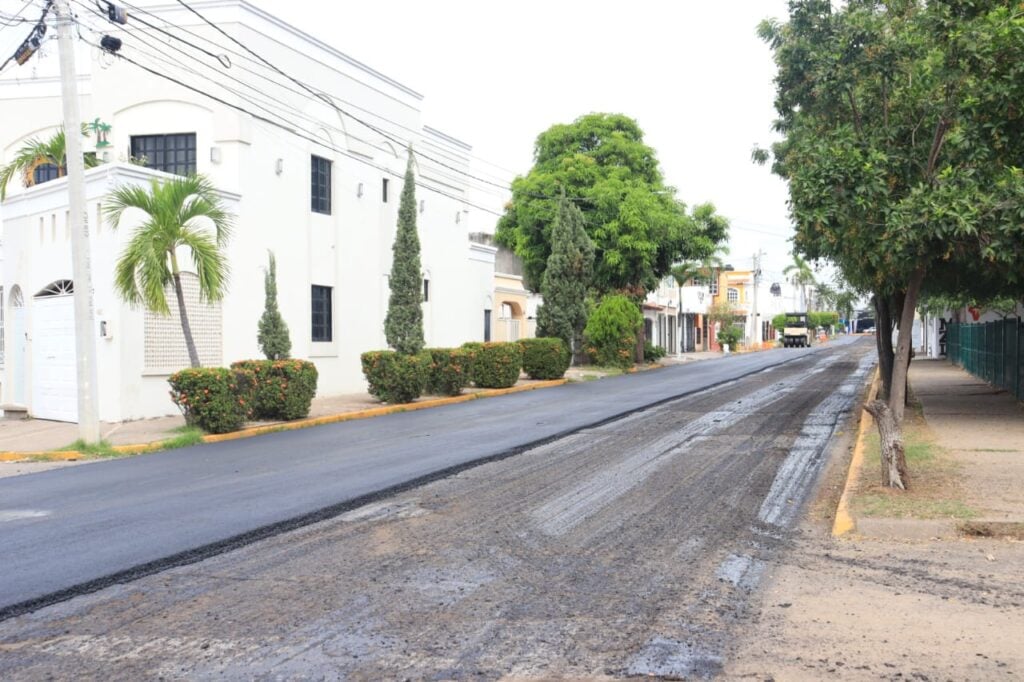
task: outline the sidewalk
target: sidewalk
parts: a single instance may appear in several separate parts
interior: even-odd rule
[[[65,448],[79,438],[77,424],[33,419],[0,419],[0,452],[35,452]],[[182,415],[112,423],[101,423],[101,438],[112,445],[138,445],[163,441],[176,435],[175,430],[185,425]],[[312,401],[309,418],[355,413],[379,407],[384,403],[364,392],[317,398]],[[688,364],[692,362],[723,357],[719,352],[698,352],[663,358],[658,365]],[[600,378],[608,374],[599,368],[587,366],[579,368],[570,368],[565,375],[568,381],[582,381]],[[527,387],[538,382],[524,378],[517,382],[516,387]],[[464,390],[465,394],[477,393],[483,390],[471,387]],[[4,475],[3,469],[10,462],[0,462],[0,476]],[[414,402],[425,402],[435,397],[426,396]],[[648,366],[640,369],[649,369],[657,366]],[[25,470],[24,464],[18,469]],[[56,464],[50,463],[49,469]]]
[[[909,377],[912,398],[920,403],[923,421],[909,418],[905,424],[909,458],[914,437],[917,433],[923,442],[927,459],[919,464],[909,460],[910,493],[894,493],[887,499],[882,491],[869,489],[878,484],[878,462],[869,458],[863,463],[853,495],[861,501],[859,518],[857,501],[852,505],[857,533],[866,536],[924,540],[937,537],[955,537],[959,535],[1008,535],[1020,537],[1024,529],[1024,406],[1004,390],[997,389],[944,360],[918,359],[911,364]],[[903,514],[896,513],[899,497],[915,498],[927,487],[935,487],[935,495],[923,505],[908,506]],[[865,513],[864,499],[871,496],[894,503],[886,513]],[[875,426],[871,425],[865,431],[866,438],[873,438]]]

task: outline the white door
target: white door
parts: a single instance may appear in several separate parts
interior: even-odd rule
[[[72,422],[77,422],[77,387],[74,314],[74,299],[72,295],[37,297],[33,300],[32,386],[31,415],[36,418]]]
[[[26,401],[25,396],[25,374],[27,341],[25,321],[25,310],[21,298],[20,290],[15,287],[12,314],[12,334],[10,338],[12,347],[6,353],[6,361],[12,364],[13,371],[12,378],[13,390],[11,396],[12,402],[18,406],[24,406]]]

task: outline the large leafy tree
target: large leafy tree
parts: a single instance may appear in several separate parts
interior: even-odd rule
[[[698,224],[686,214],[684,205],[675,199],[675,189],[665,184],[654,150],[643,142],[643,133],[635,121],[624,115],[596,113],[582,116],[571,123],[554,125],[536,139],[533,169],[512,183],[513,197],[497,227],[497,240],[512,249],[523,261],[525,285],[533,291],[539,290],[552,248],[552,230],[558,210],[558,197],[563,189],[582,213],[587,232],[596,247],[592,286],[599,293],[622,292],[639,301],[680,260],[706,257],[725,236],[723,226],[715,222]]]
[[[868,406],[877,415],[888,465],[887,484],[904,488],[907,481],[900,428],[905,402],[913,313],[921,293],[984,287],[1019,290],[1024,284],[1024,163],[1024,20],[1015,1],[993,0],[947,2],[852,0],[835,8],[829,0],[791,0],[789,23],[763,22],[759,33],[773,48],[777,65],[777,128],[784,138],[773,147],[774,171],[789,181],[791,213],[797,228],[796,249],[808,258],[830,258],[854,288],[872,292],[876,308],[880,364],[888,400]],[[900,330],[896,349],[891,349],[891,326]],[[765,161],[769,155],[757,149],[755,159]]]
[[[222,299],[228,287],[229,266],[224,250],[232,232],[233,217],[224,207],[212,183],[200,174],[166,180],[151,179],[150,186],[128,185],[113,189],[104,201],[104,211],[114,228],[118,228],[126,211],[141,211],[142,218],[120,256],[115,267],[115,289],[126,302],[165,315],[171,314],[165,294],[168,285],[173,285],[184,338],[192,367],[200,367],[200,361],[193,338],[185,303],[178,257],[179,249],[187,249],[197,276],[201,300],[214,301]]]
[[[62,128],[48,138],[31,138],[17,151],[11,161],[0,169],[0,201],[6,197],[7,186],[14,177],[21,176],[23,185],[27,187],[35,184],[34,171],[41,166],[52,165],[56,167],[58,177],[63,177],[67,171],[65,130]],[[83,158],[86,168],[96,167],[99,162],[94,154],[86,154]],[[86,127],[83,125],[82,135],[87,135]]]
[[[552,244],[542,281],[541,290],[544,302],[538,311],[538,335],[561,338],[572,351],[577,361],[581,357],[583,346],[583,334],[587,320],[587,293],[593,270],[594,252],[593,244],[585,229],[582,212],[563,195],[559,199],[558,212],[551,234]]]
[[[400,353],[410,355],[418,354],[424,346],[422,299],[422,273],[419,241],[416,223],[415,179],[413,167],[413,157],[411,147],[400,201],[397,231],[393,247],[393,260],[389,279],[390,289],[389,304],[385,319],[385,335],[388,345]]]

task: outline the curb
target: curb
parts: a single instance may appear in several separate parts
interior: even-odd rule
[[[864,436],[868,429],[874,423],[871,415],[862,410],[861,418],[844,488],[837,507],[832,532],[833,537],[840,537],[849,533],[856,528],[856,522],[849,510],[849,500],[852,490],[858,481],[860,469],[864,458]],[[877,367],[865,402],[869,402],[874,399],[877,394],[879,377],[879,370]]]
[[[387,406],[246,428],[239,431],[222,434],[208,434],[202,437],[202,443],[213,443],[250,438],[275,432],[296,430],[317,426],[437,407],[504,395],[563,385],[568,382],[564,378],[502,389],[492,389],[450,397],[432,399],[414,403]],[[54,451],[0,452],[0,462],[10,462],[28,459],[42,461],[75,461],[87,457],[80,452],[56,450]],[[116,453],[129,455],[163,451],[165,440],[140,444],[116,445],[111,447]]]

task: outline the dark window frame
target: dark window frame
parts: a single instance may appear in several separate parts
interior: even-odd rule
[[[144,159],[144,166],[157,170],[183,176],[197,173],[197,134],[192,132],[149,135],[131,135],[130,140],[130,151],[132,157],[139,160]]]
[[[382,178],[382,203],[388,203],[389,193],[389,178]]]
[[[423,285],[422,302],[429,302],[430,286],[430,280],[427,278],[423,278]]]
[[[332,212],[332,161],[316,155],[311,155],[310,169],[311,185],[311,201],[310,206],[312,212],[330,216]]]
[[[311,288],[311,341],[316,342],[333,342],[333,287],[318,285],[313,284]]]

